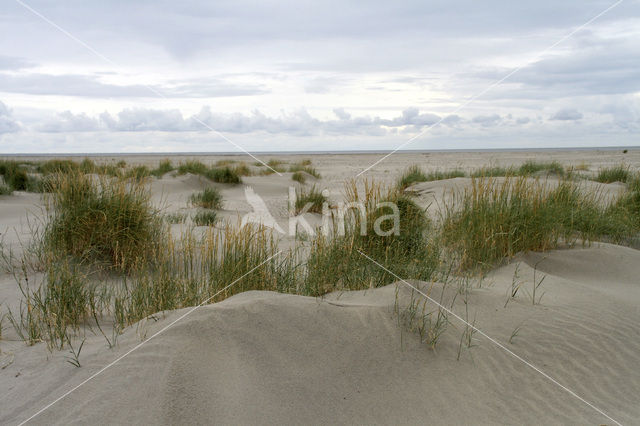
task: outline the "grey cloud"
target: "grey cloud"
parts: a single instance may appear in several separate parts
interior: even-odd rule
[[[164,110],[137,108],[123,110],[115,115],[105,112],[94,118],[82,113],[76,114],[66,111],[58,114],[48,115],[32,126],[34,130],[47,133],[74,132],[84,132],[104,130],[118,132],[143,132],[147,131],[180,132],[209,131],[207,126],[221,132],[242,133],[261,131],[273,134],[286,134],[302,136],[329,134],[350,134],[381,135],[396,129],[408,126],[417,129],[437,123],[440,118],[436,114],[422,113],[416,108],[405,109],[400,116],[390,119],[365,116],[353,116],[342,108],[333,109],[337,119],[320,120],[310,115],[308,111],[302,108],[276,117],[270,117],[257,110],[249,114],[212,112],[210,107],[203,107],[200,112],[190,117],[186,117],[178,110]],[[451,115],[448,119],[451,124],[461,121],[459,117]]]
[[[598,112],[610,115],[614,123],[619,127],[632,131],[640,132],[640,99],[632,95],[618,98],[613,102],[603,105]]]
[[[437,114],[427,113],[420,114],[418,108],[412,107],[402,111],[402,116],[389,120],[379,119],[375,120],[380,124],[391,127],[395,127],[409,125],[421,126],[428,125],[432,125],[438,122],[440,118]]]
[[[94,77],[82,75],[61,75],[39,74],[24,74],[20,75],[0,74],[0,92],[21,93],[39,95],[60,95],[90,97],[127,97],[150,96],[149,90],[143,86],[129,85],[131,86],[121,86],[102,83]]]
[[[178,110],[160,110],[136,108],[138,109],[126,109],[118,113],[118,120],[109,119],[106,115],[102,114],[102,119],[108,125],[112,125],[111,130],[136,132],[141,131],[166,131],[170,132],[190,130],[183,118],[182,113]]]
[[[345,108],[334,108],[333,111],[336,116],[340,119],[343,120],[347,120],[351,118],[351,114],[350,114],[343,109]]]
[[[523,36],[561,31],[579,25],[607,6],[601,0],[569,0],[560,3],[544,0],[528,4],[518,2],[461,0],[454,2],[439,0],[427,2],[415,0],[394,4],[384,0],[344,2],[333,0],[322,2],[303,2],[288,0],[274,3],[245,0],[195,1],[176,2],[171,0],[119,2],[116,8],[109,2],[74,2],[62,4],[41,0],[31,0],[30,5],[102,53],[123,63],[140,62],[141,52],[147,58],[161,48],[183,64],[194,58],[206,58],[221,66],[230,61],[243,66],[249,58],[257,58],[286,69],[306,69],[353,72],[397,69],[408,73],[435,67],[444,61],[454,67],[470,55],[481,58],[488,52],[476,48],[485,38],[487,45],[511,39],[510,49],[521,53]],[[76,49],[69,49],[71,41],[64,37],[51,37],[51,29],[44,25],[32,25],[29,34],[6,53],[21,56],[25,49],[37,62],[79,57]],[[9,39],[37,20],[17,4],[9,4],[0,17],[0,39]],[[640,8],[636,1],[626,3],[598,19],[601,24],[637,14]],[[456,40],[464,45],[466,40],[479,40],[478,44],[463,50]]]
[[[563,109],[558,111],[550,117],[550,120],[571,121],[580,120],[584,115],[575,109]]]
[[[0,55],[0,70],[5,70],[14,71],[26,68],[32,67],[35,65],[23,58],[8,56]]]
[[[634,93],[640,91],[640,43],[637,37],[605,39],[601,39],[591,34],[587,34],[574,40],[575,46],[563,55],[551,55],[524,67],[514,74],[500,87],[488,94],[489,98],[539,99],[589,95],[612,95]],[[498,80],[509,73],[511,69],[479,71],[475,76],[489,80]],[[513,83],[518,83],[519,87],[514,89]]]
[[[458,115],[455,114],[445,117],[442,121],[443,124],[451,126],[455,126],[462,122],[462,118]]]
[[[491,114],[493,115],[485,115],[477,116],[472,119],[472,122],[475,123],[479,124],[484,127],[491,127],[496,125],[500,122],[501,118],[500,115],[496,114]]]
[[[173,81],[165,86],[156,85],[149,87],[142,85],[116,85],[102,82],[96,76],[80,75],[57,75],[33,73],[17,75],[0,73],[0,92],[21,93],[40,95],[53,95],[101,98],[116,97],[150,97],[154,98],[160,95],[167,97],[217,97],[257,95],[267,93],[267,90],[255,85],[237,85],[214,79],[202,80]]]
[[[274,135],[312,136],[331,135],[361,135],[370,136],[397,135],[419,131],[428,126],[455,131],[468,131],[479,126],[486,128],[500,126],[524,125],[530,122],[530,117],[513,117],[512,113],[504,116],[497,114],[477,116],[467,119],[455,114],[441,118],[437,114],[423,112],[414,107],[404,109],[398,116],[391,118],[365,115],[355,116],[342,108],[334,108],[335,119],[319,119],[312,116],[306,109],[302,108],[275,116],[269,116],[258,110],[247,113],[224,113],[212,111],[209,106],[205,106],[194,116],[184,116],[179,109],[166,110],[143,108],[127,108],[115,114],[105,112],[95,117],[82,113],[75,114],[68,111],[55,114],[47,113],[36,116],[34,112],[30,113],[26,128],[45,133],[65,133],[102,131],[113,132],[166,132],[170,133],[191,132],[208,132],[211,128],[223,133],[246,134],[254,132],[264,132]],[[18,122],[11,117],[7,108],[3,104],[0,110],[0,117],[4,117],[4,130],[16,131],[20,129]],[[551,119],[562,120],[576,120],[582,115],[573,109],[559,110]],[[615,121],[617,128],[624,128]],[[601,114],[610,114],[603,110]]]
[[[0,100],[0,134],[17,132],[22,129],[20,125],[12,116],[12,114],[8,107]]]
[[[30,5],[55,21],[64,23],[69,30],[82,36],[95,30],[95,18],[99,16],[101,23],[101,36],[118,39],[134,39],[161,46],[179,58],[201,51],[216,52],[225,48],[234,49],[268,41],[301,40],[387,39],[393,36],[411,34],[425,41],[432,40],[434,35],[447,36],[510,35],[529,32],[533,29],[564,28],[579,24],[590,18],[594,11],[607,7],[599,0],[575,0],[562,2],[540,1],[526,5],[519,2],[461,0],[452,4],[445,0],[431,1],[427,3],[417,0],[394,4],[384,0],[345,2],[335,0],[308,3],[291,0],[276,3],[226,0],[211,2],[198,1],[178,2],[167,0],[152,2],[120,2],[117,8],[108,3],[92,2],[74,2],[67,5],[53,4],[44,0],[32,0]],[[638,11],[638,5],[631,3],[600,18],[605,22]],[[21,23],[25,12],[15,5],[6,9],[6,20]]]
[[[157,88],[163,95],[173,97],[225,97],[246,96],[259,95],[271,92],[260,85],[252,84],[237,84],[215,78],[209,79],[192,79],[184,81],[178,80],[170,81],[167,86],[162,86]]]
[[[346,80],[345,78],[333,76],[320,76],[307,80],[304,86],[305,92],[310,93],[316,93],[320,94],[327,93],[331,92],[334,88],[344,83]]]
[[[46,119],[34,128],[38,131],[48,133],[75,132],[95,131],[100,129],[100,124],[97,119],[89,117],[84,113],[74,114],[69,111],[65,111]]]

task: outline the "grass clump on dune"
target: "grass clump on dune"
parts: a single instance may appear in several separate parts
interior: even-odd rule
[[[284,161],[275,159],[270,159],[266,164],[267,167],[263,170],[261,172],[262,175],[268,175],[272,174],[276,172],[281,173],[286,172],[285,162]]]
[[[303,283],[304,293],[316,296],[335,290],[354,290],[382,286],[398,280],[395,277],[366,258],[361,252],[403,278],[429,280],[435,272],[439,261],[439,252],[435,243],[431,238],[432,225],[422,209],[415,204],[412,200],[393,191],[385,191],[378,185],[366,184],[364,191],[359,191],[354,184],[348,188],[348,199],[365,207],[364,212],[357,209],[349,211],[345,218],[343,227],[339,225],[334,217],[333,231],[328,236],[320,235],[312,242],[306,268],[306,275]],[[394,222],[393,205],[397,206],[399,222],[397,229]],[[393,204],[379,204],[386,202]]]
[[[181,224],[185,223],[188,216],[187,214],[179,212],[173,212],[175,213],[170,213],[165,215],[164,218],[168,224]]]
[[[622,222],[626,224],[627,228],[626,232],[619,236],[618,240],[623,240],[629,235],[637,234],[640,230],[640,172],[634,175],[630,175],[627,180],[627,189],[625,193],[608,207],[608,216],[618,219],[616,222]]]
[[[208,167],[203,163],[199,161],[195,160],[191,160],[179,164],[177,170],[180,175],[184,174],[189,173],[197,175],[204,175],[208,171]]]
[[[80,170],[84,173],[95,173],[98,168],[94,162],[90,159],[88,158],[84,158],[82,162],[79,165],[79,170]]]
[[[196,226],[213,226],[218,219],[217,212],[210,210],[205,210],[197,212],[192,218],[193,222]]]
[[[231,169],[235,172],[234,173],[240,176],[249,176],[253,175],[253,173],[251,169],[244,163],[241,163],[236,165]]]
[[[224,168],[229,168],[236,174],[240,176],[251,176],[253,173],[251,169],[243,162],[239,162],[236,160],[218,160],[213,168],[223,169]]]
[[[228,166],[222,167],[213,167],[209,168],[204,164],[198,161],[189,161],[179,165],[178,170],[178,174],[190,173],[203,176],[215,182],[222,183],[238,184],[242,182],[240,175],[236,170]]]
[[[427,181],[432,181],[450,179],[460,177],[465,177],[466,173],[462,170],[454,169],[456,170],[444,171],[434,171],[427,174]]]
[[[212,187],[208,187],[202,191],[191,195],[190,201],[193,205],[208,209],[220,209],[222,206],[222,196],[220,192],[216,188]]]
[[[111,348],[115,345],[118,337],[124,328],[159,312],[193,306],[204,302],[213,303],[240,292],[250,290],[295,291],[295,270],[291,262],[276,257],[277,247],[271,235],[265,228],[248,226],[238,229],[227,224],[219,228],[208,227],[201,238],[197,238],[188,230],[177,238],[165,233],[151,260],[127,270],[123,281],[114,281],[102,286],[89,282],[85,268],[68,258],[60,259],[48,264],[47,273],[38,287],[21,280],[19,284],[24,297],[19,310],[9,313],[9,319],[20,336],[30,345],[44,340],[50,348],[63,348],[67,343],[80,338],[88,331],[102,334]],[[113,332],[107,334],[99,322],[105,315],[112,318]],[[223,291],[231,283],[235,284]]]
[[[596,181],[603,183],[621,182],[626,183],[632,175],[630,171],[628,166],[620,165],[613,167],[600,169],[596,178]]]
[[[117,270],[126,270],[148,258],[156,247],[162,228],[159,215],[150,203],[150,192],[141,182],[102,178],[97,181],[89,175],[74,172],[66,174],[57,174],[51,182],[53,191],[47,198],[48,222],[45,230],[44,239],[48,250],[69,256],[81,263],[100,263]]]
[[[522,164],[518,169],[518,174],[521,176],[525,176],[530,175],[541,172],[545,172],[549,174],[554,174],[558,176],[564,176],[565,172],[564,168],[561,164],[556,161],[550,162],[538,162],[530,160]]]
[[[207,171],[204,176],[210,179],[215,182],[221,183],[238,184],[242,182],[242,180],[240,176],[236,170],[229,167],[224,167],[222,168],[212,168]]]
[[[298,171],[293,173],[291,179],[299,183],[304,184],[306,181],[306,177],[304,173]]]
[[[305,172],[310,175],[318,179],[321,177],[320,173],[313,167],[309,164],[300,162],[302,163],[297,163],[290,165],[289,170],[289,172],[296,173],[301,172]]]
[[[82,325],[86,323],[91,311],[91,303],[95,300],[88,284],[87,277],[79,268],[68,261],[48,264],[43,283],[37,289],[31,289],[27,283],[19,282],[19,287],[24,297],[17,312],[9,311],[8,317],[20,338],[30,345],[45,341],[50,348],[62,349],[67,341],[70,341],[69,332],[79,333]]]
[[[422,182],[426,182],[428,179],[426,175],[418,165],[412,165],[407,169],[399,179],[398,184],[398,188],[404,189],[416,183]]]
[[[503,259],[511,257],[520,252],[532,250],[543,251],[557,247],[560,240],[570,242],[578,238],[588,241],[605,236],[618,237],[628,229],[618,216],[612,214],[611,207],[604,206],[597,192],[585,192],[575,183],[565,180],[554,187],[523,177],[510,177],[501,182],[490,179],[474,179],[471,188],[457,195],[451,203],[445,207],[442,223],[442,242],[457,255],[462,269],[486,269]]]
[[[115,165],[111,164],[105,164],[101,165],[96,165],[93,173],[106,176],[117,177],[121,176],[123,174],[123,170]]]
[[[566,174],[564,167],[559,163],[555,161],[551,162],[538,162],[530,160],[517,167],[509,166],[510,167],[498,166],[493,166],[485,167],[475,170],[470,173],[471,177],[481,178],[494,177],[523,176],[529,176],[545,172],[548,174],[553,174],[562,177]]]
[[[439,171],[438,170],[425,174],[423,170],[417,165],[412,165],[406,170],[399,179],[397,186],[401,189],[405,189],[415,183],[449,179],[466,176],[465,172],[461,170]]]
[[[203,237],[197,238],[188,232],[175,239],[170,239],[161,252],[152,270],[140,270],[133,274],[127,286],[122,286],[113,301],[115,318],[122,325],[129,325],[158,312],[192,306],[205,302],[214,303],[241,292],[249,290],[265,290],[287,292],[295,291],[293,266],[276,256],[277,246],[270,232],[263,227],[246,226],[240,229],[226,224],[219,226],[206,228]],[[235,284],[220,292],[231,283]]]
[[[512,176],[517,175],[517,170],[511,167],[493,166],[483,167],[472,172],[470,177],[493,177]]]
[[[142,165],[136,166],[129,169],[124,173],[124,177],[127,178],[134,179],[139,181],[143,180],[151,175],[151,173],[147,166]]]
[[[40,163],[37,167],[37,171],[44,175],[58,173],[68,173],[75,172],[80,170],[80,165],[72,160],[63,160],[53,159]]]
[[[315,184],[311,189],[307,190],[300,188],[296,195],[295,209],[295,213],[298,214],[305,210],[308,212],[322,213],[323,204],[327,202],[327,198],[320,189],[316,189]]]
[[[0,161],[0,175],[2,175],[6,184],[13,190],[23,191],[28,189],[29,183],[29,177],[21,164],[15,161],[6,160],[4,161]]]
[[[175,168],[172,163],[169,159],[165,159],[160,162],[156,168],[150,171],[150,174],[158,178],[160,178],[166,174],[174,170],[175,170]]]

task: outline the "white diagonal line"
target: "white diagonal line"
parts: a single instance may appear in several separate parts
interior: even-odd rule
[[[578,32],[623,2],[625,0],[619,0],[614,3],[587,21],[552,44],[537,54],[536,57],[540,57],[571,37]],[[452,111],[447,114],[449,116],[458,112],[463,109],[490,90],[501,84],[526,66],[528,64],[522,64],[514,69],[504,76],[491,84],[481,91],[471,97]],[[423,130],[406,141],[368,167],[357,174],[356,177],[358,177],[371,169],[387,158],[425,134],[432,128],[447,118],[443,117],[436,122],[430,125]]]
[[[460,321],[487,339],[492,343],[500,348],[538,373],[562,389],[616,424],[622,426],[622,424],[611,417],[602,410],[559,382],[548,374],[522,357],[518,355],[496,340],[485,333],[474,325],[470,323],[454,312],[429,296],[370,257],[360,250],[357,250],[360,254],[391,275],[435,304],[440,308]]]
[[[105,366],[95,373],[53,401],[19,424],[21,426],[33,419],[70,394],[108,369],[151,340],[164,332],[199,308],[207,303],[218,295],[231,287],[248,275],[275,257],[283,252],[281,250],[276,253],[265,260],[208,298],[179,317],[147,339],[143,341],[110,363]]]
[[[92,53],[108,63],[117,67],[121,66],[111,59],[102,54],[85,42],[72,34],[21,0],[14,0],[19,4],[26,9],[67,36],[87,49]],[[194,120],[229,143],[269,169],[280,176],[282,176],[282,174],[258,158],[238,144],[219,131],[213,128],[203,121],[196,117],[192,116]],[[170,100],[165,95],[149,85],[141,84],[144,87],[157,96],[165,100]]]

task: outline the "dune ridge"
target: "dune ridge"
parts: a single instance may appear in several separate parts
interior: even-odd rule
[[[608,420],[480,336],[456,361],[459,339],[465,326],[453,319],[435,352],[419,341],[416,334],[400,328],[393,313],[397,288],[404,301],[410,295],[405,285],[398,283],[374,290],[332,293],[321,299],[267,292],[248,291],[216,304],[204,306],[33,420],[37,424],[84,424],[101,420],[110,423],[268,424],[333,423],[387,423],[508,424],[605,424]],[[552,251],[537,266],[539,273],[546,273],[542,303],[534,306],[524,294],[503,307],[516,265],[523,280],[529,279],[539,255],[527,255],[491,273],[480,288],[472,291],[471,299],[476,326],[540,368],[623,424],[635,424],[640,415],[636,391],[640,383],[640,373],[636,367],[640,352],[640,334],[636,326],[640,316],[635,299],[621,298],[640,266],[640,252],[604,243],[590,248]],[[2,423],[21,419],[136,343],[143,332],[151,334],[182,313],[182,309],[128,330],[122,337],[119,350],[104,351],[98,338],[89,341],[83,370],[59,364],[45,379],[35,371],[27,378],[3,380]],[[584,258],[597,258],[621,275],[585,282]],[[3,372],[11,377],[39,359],[34,356],[18,359]],[[513,344],[507,343],[514,327],[525,323]],[[462,315],[463,299],[457,299],[453,310]],[[594,272],[600,266],[591,262]]]

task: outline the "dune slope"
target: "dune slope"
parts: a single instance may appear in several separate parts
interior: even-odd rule
[[[417,335],[400,327],[393,313],[398,287],[400,304],[406,303],[409,290],[402,282],[375,290],[331,294],[319,299],[265,292],[248,292],[197,310],[34,419],[35,424],[144,423],[179,424],[302,424],[306,423],[439,424],[610,424],[614,423],[478,334],[474,335],[472,348],[463,345],[459,361],[457,355],[464,325],[450,315],[451,324],[434,351],[420,341]],[[469,318],[476,326],[624,425],[637,423],[640,416],[640,369],[640,311],[638,301],[640,251],[604,244],[596,247],[531,254],[493,272],[469,297]],[[121,337],[118,349],[106,350],[100,337],[88,339],[82,356],[83,368],[77,369],[62,361],[63,354],[55,354],[44,361],[42,348],[17,348],[16,361],[0,372],[0,423],[18,423],[140,342],[140,334],[149,337],[189,310],[180,310],[132,328]],[[542,303],[533,305],[525,290],[531,283],[535,264],[538,278],[545,274]],[[523,283],[521,292],[504,307],[514,275]],[[463,299],[459,294],[453,305],[455,312],[466,317]],[[449,304],[456,291],[445,291],[445,299]],[[514,329],[520,325],[520,332],[508,343]],[[431,293],[440,295],[438,284]]]

